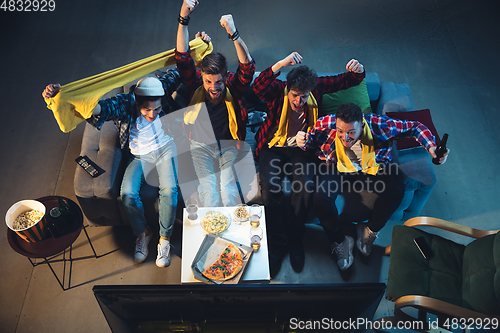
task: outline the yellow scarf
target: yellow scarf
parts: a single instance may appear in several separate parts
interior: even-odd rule
[[[269,143],[269,148],[270,148],[276,145],[283,147],[285,143],[288,136],[289,114],[290,105],[289,104],[287,87],[285,87],[284,96],[283,106],[279,124],[278,128],[273,137]],[[310,92],[306,105],[307,105],[307,120],[308,126],[307,131],[309,131],[315,124],[318,118],[318,106],[316,100]],[[297,133],[289,133],[294,135]]]
[[[362,146],[362,172],[372,175],[376,175],[376,174],[380,165],[376,163],[375,155],[375,151],[372,134],[368,124],[363,117],[363,132],[360,138]],[[347,172],[352,173],[357,171],[353,164],[345,152],[345,148],[340,140],[336,134],[335,141],[335,146],[337,157],[337,167],[338,171],[343,172]]]
[[[175,50],[172,49],[118,68],[61,86],[57,95],[52,98],[45,99],[48,108],[52,110],[59,126],[62,131],[67,133],[72,130],[81,122],[91,116],[94,109],[103,95],[116,88],[124,85],[158,69],[175,63]],[[191,55],[196,63],[199,63],[205,55],[211,53],[213,49],[212,43],[207,44],[200,38],[196,38],[189,43],[191,51]]]
[[[187,124],[194,124],[194,123],[198,116],[203,102],[205,101],[205,92],[203,86],[200,86],[194,93],[192,98],[184,114],[184,123]],[[234,140],[239,140],[238,135],[238,127],[234,105],[234,101],[232,96],[228,88],[226,87],[225,103],[228,111],[229,122],[229,126],[230,132]]]

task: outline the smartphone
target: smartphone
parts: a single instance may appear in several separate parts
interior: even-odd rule
[[[434,254],[432,250],[428,244],[423,236],[421,236],[419,237],[414,239],[414,242],[424,258],[427,260],[430,260],[433,256],[434,258]]]

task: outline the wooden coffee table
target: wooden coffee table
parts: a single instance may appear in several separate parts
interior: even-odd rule
[[[229,228],[220,234],[221,237],[250,246],[250,224],[248,221],[241,224],[234,223],[234,212],[237,207],[217,207],[213,208],[200,208],[198,211],[198,218],[193,221],[189,220],[186,210],[184,208],[183,219],[182,252],[181,275],[181,284],[196,283],[203,283],[194,277],[191,267],[193,261],[206,234],[200,223],[202,218],[208,210],[215,210],[229,214],[233,217]],[[266,232],[265,210],[262,206],[262,216],[260,219],[260,226],[263,231],[263,236],[260,249],[252,254],[252,256],[242,278],[242,282],[269,282],[270,278],[267,237]]]
[[[87,258],[89,257],[79,258],[72,258],[72,245],[76,240],[83,229],[96,259],[97,256],[87,232],[83,226],[83,215],[79,206],[73,201],[67,198],[61,197],[68,202],[75,217],[75,225],[73,229],[68,231],[60,237],[56,238],[50,237],[50,233],[47,231],[48,235],[44,240],[32,243],[28,243],[20,237],[11,229],[7,228],[7,238],[12,249],[18,253],[26,257],[34,267],[40,264],[32,261],[31,259],[42,258],[49,267],[63,290],[70,289],[70,283],[71,273],[68,282],[68,288],[64,287],[66,268],[66,261],[72,262],[74,260]],[[62,283],[50,263],[50,258],[66,250],[69,247],[70,248],[69,259],[66,259],[65,252],[62,260],[64,261],[63,278]],[[36,199],[45,205],[46,212],[50,212],[51,209],[58,206],[57,196],[48,196]]]

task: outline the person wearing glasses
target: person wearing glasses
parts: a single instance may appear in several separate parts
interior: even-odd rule
[[[338,192],[360,192],[364,190],[378,194],[371,217],[367,223],[358,222],[356,247],[365,257],[371,253],[373,244],[379,232],[399,206],[404,196],[404,178],[396,163],[391,163],[392,142],[403,137],[414,137],[434,158],[436,147],[435,138],[427,127],[416,121],[400,120],[373,114],[363,114],[359,106],[351,103],[340,105],[335,115],[328,115],[319,119],[310,132],[300,131],[296,137],[297,145],[304,150],[317,149],[317,156],[327,164],[325,168],[318,167],[319,172],[313,199],[315,211],[332,245],[332,252],[341,271],[347,270],[353,263],[354,238],[343,234],[335,202]],[[446,162],[449,150],[440,160],[440,164]]]

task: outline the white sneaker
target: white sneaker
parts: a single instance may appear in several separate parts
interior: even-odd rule
[[[150,231],[147,237],[144,231],[143,233],[138,235],[136,241],[136,245],[134,255],[134,261],[138,262],[142,262],[147,258],[149,250],[148,249],[148,245],[152,237],[152,233]]]
[[[170,251],[171,245],[169,241],[165,239],[160,239],[160,242],[157,247],[158,252],[156,261],[156,265],[159,267],[168,267],[170,264]]]
[[[357,231],[357,239],[356,244],[359,251],[365,256],[369,256],[372,250],[373,244],[378,234],[377,232],[373,232],[365,223],[358,222],[356,227]]]
[[[334,242],[332,246],[332,254],[334,254],[337,260],[337,264],[341,271],[345,271],[353,264],[354,260],[353,253],[354,243],[354,239],[349,236],[345,236],[344,241],[339,244]]]

